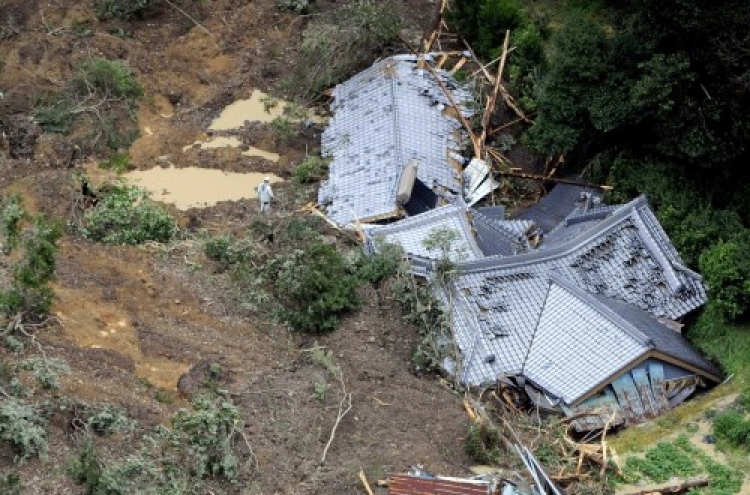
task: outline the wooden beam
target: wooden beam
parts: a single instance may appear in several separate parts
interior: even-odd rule
[[[506,30],[504,41],[497,74],[495,77],[495,82],[492,93],[485,108],[481,123],[482,128],[482,132],[479,139],[481,143],[485,142],[487,135],[487,128],[489,124],[490,117],[495,106],[501,85],[502,75],[506,61],[508,52],[508,46],[510,38],[510,30]]]
[[[456,103],[451,92],[447,88],[429,61],[425,60],[425,67],[431,74],[449,101],[451,105],[456,111],[465,129],[468,133],[474,149],[475,157],[481,158],[481,141],[479,141],[471,126],[462,113],[460,108]],[[402,38],[402,41],[413,54],[417,57],[417,54],[408,42]]]
[[[467,61],[468,59],[465,57],[461,57],[461,58],[450,71],[450,74],[453,75],[459,70],[460,70]]]

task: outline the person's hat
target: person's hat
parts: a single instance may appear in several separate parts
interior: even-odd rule
[[[270,182],[270,177],[265,177],[264,180],[264,182]]]

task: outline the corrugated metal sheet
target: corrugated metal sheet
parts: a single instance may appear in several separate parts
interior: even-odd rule
[[[479,483],[462,482],[416,477],[405,475],[396,475],[389,477],[389,495],[491,495],[489,484],[485,482]]]

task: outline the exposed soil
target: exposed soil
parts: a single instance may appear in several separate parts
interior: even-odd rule
[[[218,363],[223,371],[213,384],[234,399],[246,420],[245,429],[259,462],[259,469],[236,490],[242,493],[359,493],[357,473],[361,466],[372,480],[419,463],[439,473],[463,475],[470,463],[460,446],[468,423],[458,397],[439,378],[413,376],[409,363],[417,340],[417,329],[404,323],[396,306],[380,304],[372,288],[364,290],[364,309],[344,321],[341,329],[316,341],[290,332],[280,324],[252,317],[234,307],[224,284],[205,263],[195,241],[183,241],[173,246],[116,247],[92,243],[67,232],[60,245],[52,322],[37,334],[48,355],[66,360],[72,371],[61,376],[59,395],[72,401],[117,404],[138,421],[141,434],[169,417],[205,387],[211,363]],[[278,143],[267,124],[247,123],[237,130],[209,132],[207,127],[225,106],[258,90],[274,93],[297,59],[296,51],[305,19],[278,8],[274,0],[181,3],[212,34],[208,34],[166,5],[145,20],[99,22],[88,0],[6,0],[0,7],[0,61],[0,131],[0,185],[5,193],[21,193],[26,209],[67,221],[79,186],[72,173],[86,170],[97,184],[114,177],[96,166],[102,158],[86,144],[86,136],[43,134],[32,118],[35,97],[62,89],[77,60],[93,55],[127,60],[147,90],[136,116],[141,135],[127,150],[134,167],[141,170],[161,166],[218,168],[225,171],[271,173],[287,179],[304,154],[318,146],[320,125],[301,126],[289,143]],[[65,465],[77,448],[70,430],[70,417],[54,417],[48,460],[16,465],[8,448],[0,448],[0,473],[18,472],[30,494],[84,493],[65,473]],[[169,207],[184,226],[214,232],[241,232],[258,213],[255,200],[242,200],[184,213]],[[304,349],[326,345],[343,371],[354,406],[339,427],[325,465],[318,464],[332,426],[340,397],[337,383]],[[418,34],[433,12],[433,3],[423,0],[394,1],[394,8],[406,19],[410,34]],[[182,148],[214,136],[236,136],[243,146],[212,149]],[[105,460],[128,452],[130,439],[118,435],[100,442]],[[281,155],[278,162],[242,154],[251,146]],[[75,35],[74,25],[86,21],[91,35]],[[341,3],[318,0],[317,6],[324,11]],[[329,383],[324,395],[315,392],[318,383]],[[2,346],[3,360],[11,352]]]

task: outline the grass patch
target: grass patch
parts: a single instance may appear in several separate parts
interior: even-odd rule
[[[710,480],[708,487],[690,491],[694,494],[713,495],[722,495],[738,493],[741,489],[744,478],[743,472],[729,467],[716,461],[690,443],[687,437],[681,436],[673,441],[667,442],[660,442],[646,452],[645,456],[641,457],[630,456],[626,459],[622,477],[615,481],[621,483],[635,483],[642,480],[659,483],[665,482],[675,476],[683,478],[698,476],[707,476]]]

